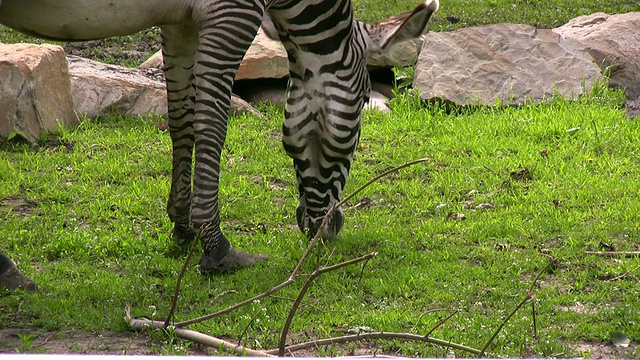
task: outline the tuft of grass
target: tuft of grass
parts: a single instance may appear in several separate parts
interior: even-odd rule
[[[544,104],[515,107],[460,108],[437,103],[425,104],[409,91],[392,100],[392,113],[365,112],[362,134],[346,193],[352,191],[383,170],[417,158],[430,157],[430,162],[406,169],[371,186],[344,207],[348,222],[338,240],[322,245],[303,271],[310,273],[317,264],[333,263],[374,251],[381,253],[365,267],[355,267],[324,275],[313,284],[290,329],[293,341],[341,335],[358,329],[426,333],[449,313],[438,309],[459,311],[431,336],[481,348],[506,315],[514,308],[551,255],[560,261],[535,287],[538,338],[533,337],[531,312],[523,309],[507,324],[488,351],[491,356],[518,357],[563,357],[590,354],[577,344],[607,344],[611,333],[622,333],[636,344],[639,340],[640,259],[636,257],[586,255],[585,250],[638,250],[640,176],[640,130],[621,108],[625,96],[601,84],[577,102],[554,98]],[[121,316],[124,306],[132,305],[133,316],[164,317],[168,311],[175,281],[186,254],[170,239],[171,225],[164,211],[170,178],[171,144],[157,116],[126,118],[112,115],[43,137],[39,149],[7,143],[0,157],[0,245],[42,289],[35,293],[16,292],[0,297],[0,327],[21,327],[23,332],[65,329],[128,331]],[[224,231],[237,248],[270,254],[270,262],[226,276],[200,277],[193,262],[185,276],[176,317],[179,321],[216,311],[272,287],[287,277],[309,241],[295,227],[296,184],[293,169],[280,144],[282,108],[264,106],[265,119],[247,115],[230,118],[227,144],[223,152],[220,201]],[[542,27],[555,27],[575,16],[598,11],[617,13],[640,9],[638,1],[580,2],[508,1],[451,1],[442,3],[431,29],[442,30],[500,22],[528,23]],[[198,330],[235,339],[255,348],[273,348],[298,288],[293,286],[222,318],[193,326]],[[467,355],[447,348],[397,341],[380,341],[316,349],[317,355],[342,355],[364,348],[380,353],[427,357]],[[373,2],[354,0],[358,18],[373,21],[413,8],[415,1]],[[184,354],[190,344],[177,341],[171,332],[152,334],[164,340],[157,353]],[[38,41],[1,28],[3,42]],[[612,356],[639,357],[637,348],[623,352],[612,352]],[[21,350],[32,351],[30,335],[23,336]],[[144,41],[155,34],[138,34],[124,41]],[[217,297],[228,289],[236,292]]]
[[[522,311],[511,320],[488,350],[491,356],[553,356],[574,354],[573,345],[582,341],[604,342],[614,329],[637,342],[640,268],[639,258],[585,256],[584,251],[608,248],[636,251],[640,233],[637,221],[640,130],[621,109],[622,94],[602,86],[574,103],[556,97],[545,104],[503,108],[447,108],[440,104],[424,104],[408,91],[392,100],[392,113],[365,112],[363,131],[346,192],[351,192],[376,174],[407,161],[428,156],[431,161],[404,170],[367,188],[344,208],[348,223],[337,241],[324,244],[303,271],[310,273],[316,264],[333,263],[374,251],[381,253],[364,268],[354,267],[326,274],[313,285],[290,330],[294,340],[342,335],[350,329],[427,332],[445,315],[439,312],[420,315],[433,308],[460,311],[431,335],[480,348],[520,299],[534,274],[546,265],[548,256],[558,257],[559,265],[543,277],[535,291],[539,339],[533,338],[531,311]],[[157,125],[159,117],[123,118],[113,115],[52,134],[37,151],[23,146],[5,152],[0,163],[0,232],[4,248],[43,289],[33,294],[19,292],[0,299],[0,326],[126,331],[121,309],[131,303],[134,316],[166,316],[184,253],[170,240],[171,225],[164,211],[170,178],[170,139]],[[200,277],[193,263],[185,278],[176,317],[183,320],[218,310],[284,281],[305,249],[308,240],[295,227],[296,184],[291,164],[280,144],[282,108],[262,107],[266,119],[248,115],[231,118],[222,164],[220,199],[224,231],[237,248],[270,254],[270,262],[226,276]],[[298,289],[294,286],[231,315],[193,327],[204,332],[242,339],[244,344],[265,349],[277,346],[278,334]],[[385,353],[427,357],[448,355],[449,349],[397,341],[382,341],[368,345]],[[181,353],[185,345],[172,343],[169,334],[164,352]],[[344,354],[346,347],[319,348],[318,354]],[[237,292],[217,300],[217,295],[229,289]],[[452,213],[464,214],[467,220],[453,220]]]

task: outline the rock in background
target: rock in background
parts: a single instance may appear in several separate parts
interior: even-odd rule
[[[497,101],[503,104],[521,104],[531,100],[536,102],[551,98],[556,92],[571,99],[583,93],[584,85],[588,88],[596,81],[601,79],[600,68],[580,44],[563,38],[552,30],[538,29],[527,25],[497,24],[488,26],[467,28],[454,32],[428,33],[415,70],[414,87],[420,88],[420,96],[424,99],[436,98],[462,105],[495,105]]]
[[[579,17],[556,29],[537,29],[528,25],[500,24],[461,29],[453,32],[428,33],[425,37],[414,75],[414,87],[418,88],[423,99],[442,99],[462,105],[522,104],[527,101],[542,101],[558,94],[571,98],[578,96],[602,78],[602,72],[608,72],[612,86],[626,89],[629,100],[627,108],[631,114],[640,110],[640,11],[626,14],[610,15],[600,13]],[[143,70],[110,65],[75,57],[69,57],[69,69],[60,46],[19,44],[0,46],[0,138],[19,133],[34,141],[41,132],[57,128],[58,124],[71,125],[77,122],[76,111],[92,118],[114,111],[123,115],[166,114],[166,94],[162,70],[162,59],[159,53],[143,64]],[[288,71],[286,52],[280,42],[272,40],[261,30],[239,68],[235,89],[247,100],[279,103],[283,101]],[[389,75],[394,64],[411,65],[418,53],[416,43],[409,42],[391,49],[385,54],[372,54],[368,60],[368,66],[372,72],[373,85],[372,100],[368,107],[384,110],[388,109],[387,97],[393,96]],[[260,113],[235,95],[232,99],[232,110]]]
[[[640,12],[633,12],[624,14],[610,15],[602,13],[597,13],[572,19],[566,24],[553,30],[563,37],[577,42],[584,46],[600,67],[602,71],[608,72],[610,79],[610,85],[615,88],[625,88],[627,96],[631,99],[640,98]]]
[[[525,25],[499,24],[461,29],[454,32],[427,33],[415,71],[414,87],[420,89],[422,99],[442,99],[464,105],[521,104],[526,101],[538,102],[550,98],[555,92],[571,99],[581,94],[602,77],[602,72],[608,72],[611,87],[625,88],[630,102],[640,97],[640,12],[612,15],[600,13],[575,18],[565,25],[552,30],[538,29]]]
[[[145,70],[106,64],[74,56],[68,56],[69,71],[71,78],[71,90],[77,112],[91,118],[103,116],[109,113],[116,113],[124,116],[154,114],[166,115],[167,111],[167,103],[166,86],[162,72],[150,70]],[[259,114],[257,110],[253,109],[248,103],[233,95],[231,105],[231,111],[236,112],[248,111]]]
[[[109,112],[115,112],[126,116],[131,115],[144,115],[148,113],[166,114],[167,110],[166,88],[163,79],[155,78],[143,70],[111,65],[74,56],[68,56],[72,92],[76,111],[90,118],[102,116]]]
[[[70,126],[76,124],[78,120],[73,107],[67,63],[62,47],[53,45],[9,44],[0,44],[0,139],[19,134],[25,137],[31,142],[35,142],[41,132],[56,129],[60,126]]]

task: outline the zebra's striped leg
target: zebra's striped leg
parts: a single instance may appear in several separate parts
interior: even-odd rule
[[[200,25],[199,42],[195,70],[196,96],[194,120],[195,150],[195,168],[191,206],[191,222],[195,228],[206,227],[202,239],[204,253],[200,261],[200,272],[205,273],[216,271],[232,271],[267,259],[266,255],[241,252],[233,249],[221,230],[218,197],[220,162],[221,152],[225,141],[233,80],[239,64],[254,38],[260,25],[264,12],[264,3],[253,0],[215,0],[215,6],[194,10],[195,21]]]
[[[168,99],[168,122],[173,150],[172,173],[171,187],[168,200],[167,209],[169,217],[174,224],[174,237],[178,242],[191,241],[194,237],[194,231],[190,224],[191,183],[192,156],[194,143],[193,119],[195,107],[195,85],[193,81],[194,73],[195,56],[198,44],[198,32],[193,24],[180,24],[179,25],[163,26],[161,30],[164,65]]]

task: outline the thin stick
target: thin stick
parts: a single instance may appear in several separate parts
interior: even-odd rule
[[[613,257],[618,256],[631,257],[640,256],[640,251],[585,251],[584,253],[586,254],[593,255],[608,256]]]
[[[443,319],[438,322],[425,336],[429,338],[430,334],[447,321],[452,317],[458,313],[458,310],[454,310],[454,311]]]
[[[530,293],[528,290],[526,295],[523,299],[513,310],[502,322],[498,328],[494,332],[489,340],[485,344],[480,353],[478,357],[483,358],[487,349],[502,329],[510,319],[522,306],[532,298],[529,297]]]
[[[416,332],[415,331],[418,325],[421,321],[424,316],[431,313],[443,311],[448,311],[448,309],[432,309],[426,311],[421,314],[415,324],[410,331],[410,333]]]
[[[248,330],[260,313],[262,311],[263,307],[261,305],[254,313],[252,317],[248,323],[239,337],[239,338],[236,345],[241,346],[242,340]]]
[[[345,198],[341,201],[333,206],[333,208],[338,208],[343,205],[352,198],[367,187],[378,180],[388,175],[396,172],[407,167],[417,164],[428,161],[430,158],[423,158],[421,159],[413,160],[400,165],[393,168],[385,171],[374,177],[358,188]]]
[[[35,347],[40,347],[46,345],[49,340],[55,335],[59,332],[57,331],[55,331],[50,334],[50,335],[45,338],[46,339],[39,344],[35,345],[33,346]]]
[[[174,325],[176,328],[190,325],[196,323],[211,319],[212,318],[229,313],[239,308],[247,305],[252,303],[253,301],[261,299],[281,289],[294,282],[294,279],[287,279],[287,280],[276,286],[264,292],[253,297],[228,307],[228,308],[213,313],[189,320],[184,321],[175,323]]]
[[[358,278],[357,285],[360,285],[361,281],[363,277],[364,271],[368,263],[369,259],[367,259],[362,265],[360,273]]]
[[[478,357],[483,357],[487,349],[502,329],[510,319],[517,311],[529,301],[533,301],[534,297],[533,293],[533,289],[538,280],[542,275],[545,272],[553,265],[557,262],[557,258],[552,258],[550,262],[538,272],[532,281],[529,288],[526,293],[523,299],[509,315],[504,319],[500,325],[485,344]]]
[[[361,191],[374,182],[385,176],[398,171],[409,166],[428,161],[428,158],[423,158],[405,163],[384,172],[376,176],[368,181],[342,200],[331,207],[325,216],[322,223],[314,237],[303,255],[287,280],[276,286],[258,295],[220,311],[193,319],[176,323],[173,325],[176,327],[182,327],[203,321],[225,314],[229,313],[256,300],[263,298],[273,293],[294,282],[296,277],[306,260],[321,237],[322,229],[326,227],[333,213],[338,208],[348,201]]]
[[[376,332],[372,333],[361,333],[357,334],[311,341],[288,346],[284,349],[291,352],[308,348],[341,343],[352,342],[371,339],[398,339],[424,342],[442,346],[446,346],[473,354],[477,355],[480,354],[480,350],[448,341],[416,334],[388,332]],[[266,353],[271,355],[278,354],[281,349],[274,349],[266,351]]]
[[[529,292],[533,292],[535,285],[541,276],[550,268],[557,263],[557,258],[553,257],[552,257],[547,265],[538,272],[532,281],[529,288]]]
[[[378,254],[377,252],[373,252],[360,257],[336,264],[331,266],[321,267],[315,270],[308,278],[291,308],[282,331],[280,339],[278,356],[283,357],[285,354],[285,348],[286,338],[291,324],[298,308],[312,282],[320,275],[350,265],[358,263],[363,261],[367,261]]]
[[[322,231],[328,224],[329,220],[335,211],[337,209],[343,205],[364,189],[376,181],[388,175],[396,172],[404,168],[420,163],[428,161],[428,158],[421,158],[423,159],[414,160],[400,165],[385,171],[369,180],[366,183],[359,187],[349,195],[339,202],[335,204],[328,210],[323,219],[322,223],[307,249],[301,258],[291,275],[290,279],[297,274],[321,236]]]
[[[164,325],[165,328],[169,326],[172,320],[177,304],[181,286],[181,282],[197,244],[198,244],[206,227],[203,225],[198,231],[185,261],[179,274],[177,279],[176,288],[173,296],[172,301],[171,307],[169,313],[166,318]]]
[[[533,328],[534,334],[534,339],[538,339],[537,323],[536,316],[535,303],[535,299],[532,299],[531,303],[532,307]]]

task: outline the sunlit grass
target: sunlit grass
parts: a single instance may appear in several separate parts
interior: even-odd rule
[[[334,263],[374,251],[381,253],[364,268],[354,267],[318,278],[291,329],[297,338],[337,335],[356,325],[382,331],[428,331],[445,313],[437,312],[419,319],[430,308],[461,311],[431,336],[481,347],[506,314],[520,301],[533,276],[554,256],[560,260],[553,272],[544,275],[536,293],[540,339],[533,339],[530,310],[512,319],[490,351],[495,356],[546,356],[571,353],[571,343],[581,340],[606,341],[610,330],[619,330],[637,340],[640,263],[637,258],[604,258],[584,254],[584,250],[600,250],[609,245],[618,250],[637,250],[640,183],[639,130],[620,108],[622,96],[603,87],[578,102],[555,99],[546,104],[509,108],[446,109],[436,104],[424,106],[410,93],[393,100],[391,114],[365,113],[363,132],[346,193],[351,191],[379,172],[412,159],[429,157],[428,163],[408,168],[367,188],[346,206],[347,225],[337,241],[329,243],[305,268],[309,273],[317,261]],[[184,253],[171,244],[169,222],[164,209],[169,184],[170,148],[169,136],[154,125],[162,119],[108,117],[95,122],[85,121],[73,129],[62,129],[39,149],[5,150],[0,166],[0,189],[3,248],[44,288],[37,294],[17,294],[0,299],[2,326],[126,330],[120,311],[130,303],[136,316],[165,315]],[[295,226],[295,180],[290,161],[283,152],[278,135],[282,119],[281,109],[264,108],[267,120],[249,115],[232,118],[223,160],[221,203],[224,231],[237,248],[270,254],[268,263],[227,276],[201,277],[192,266],[186,276],[177,317],[184,319],[207,313],[265,290],[286,279],[308,243]],[[254,317],[259,317],[244,337],[250,346],[275,347],[278,333],[297,290],[295,285],[249,309],[195,327],[211,333],[239,337]],[[446,348],[383,341],[376,346],[386,352],[423,356],[444,356]],[[237,291],[214,304],[211,299],[230,288]],[[465,214],[466,220],[452,220],[451,213]],[[523,179],[514,175],[525,168],[529,171]],[[18,199],[27,206],[11,207]]]
[[[368,112],[364,116],[362,133],[346,192],[350,193],[376,174],[410,160],[428,157],[428,162],[405,169],[367,188],[345,206],[347,222],[338,240],[322,245],[303,270],[309,274],[316,264],[334,263],[374,251],[380,253],[364,267],[352,267],[317,278],[293,324],[292,335],[297,340],[342,335],[352,329],[426,333],[452,309],[460,312],[431,335],[480,348],[503,319],[523,297],[533,276],[554,256],[559,262],[535,288],[539,338],[533,338],[531,308],[525,308],[512,318],[489,351],[490,356],[529,357],[577,357],[574,344],[581,342],[608,343],[611,330],[621,331],[636,343],[640,338],[640,260],[636,257],[600,257],[583,253],[588,250],[637,251],[640,240],[640,181],[640,128],[622,111],[623,95],[599,85],[586,96],[574,102],[556,98],[544,104],[499,108],[453,108],[439,104],[425,104],[409,92],[393,100],[391,114]],[[178,272],[185,258],[184,250],[174,245],[165,206],[170,181],[171,151],[169,136],[155,125],[164,120],[159,117],[124,118],[112,115],[43,137],[40,149],[7,146],[0,155],[0,245],[41,288],[36,294],[16,293],[0,298],[0,327],[57,330],[66,328],[127,331],[121,312],[130,303],[134,316],[166,316]],[[247,115],[230,118],[228,139],[223,154],[220,203],[224,231],[236,248],[269,254],[270,262],[231,275],[201,277],[192,263],[184,279],[177,317],[182,320],[215,311],[265,290],[287,278],[309,242],[295,227],[296,188],[292,164],[279,143],[283,109],[263,107],[264,118]],[[638,1],[615,1],[606,3],[521,1],[452,1],[443,1],[431,28],[437,31],[500,22],[525,23],[543,27],[558,26],[575,16],[600,11],[611,13],[640,10]],[[235,339],[244,336],[244,344],[259,348],[272,348],[300,285],[295,285],[233,314],[193,327],[206,332]],[[394,341],[354,344],[401,356],[451,356],[451,349]],[[416,1],[368,2],[356,0],[357,17],[373,22],[414,7]],[[0,35],[4,42],[37,41],[3,29]],[[350,348],[318,348],[318,355],[347,354]],[[123,40],[127,43],[151,34],[139,34]],[[238,292],[214,301],[226,289]],[[623,357],[639,357],[637,350]],[[118,38],[107,45],[118,48]],[[466,220],[453,220],[461,213]]]

